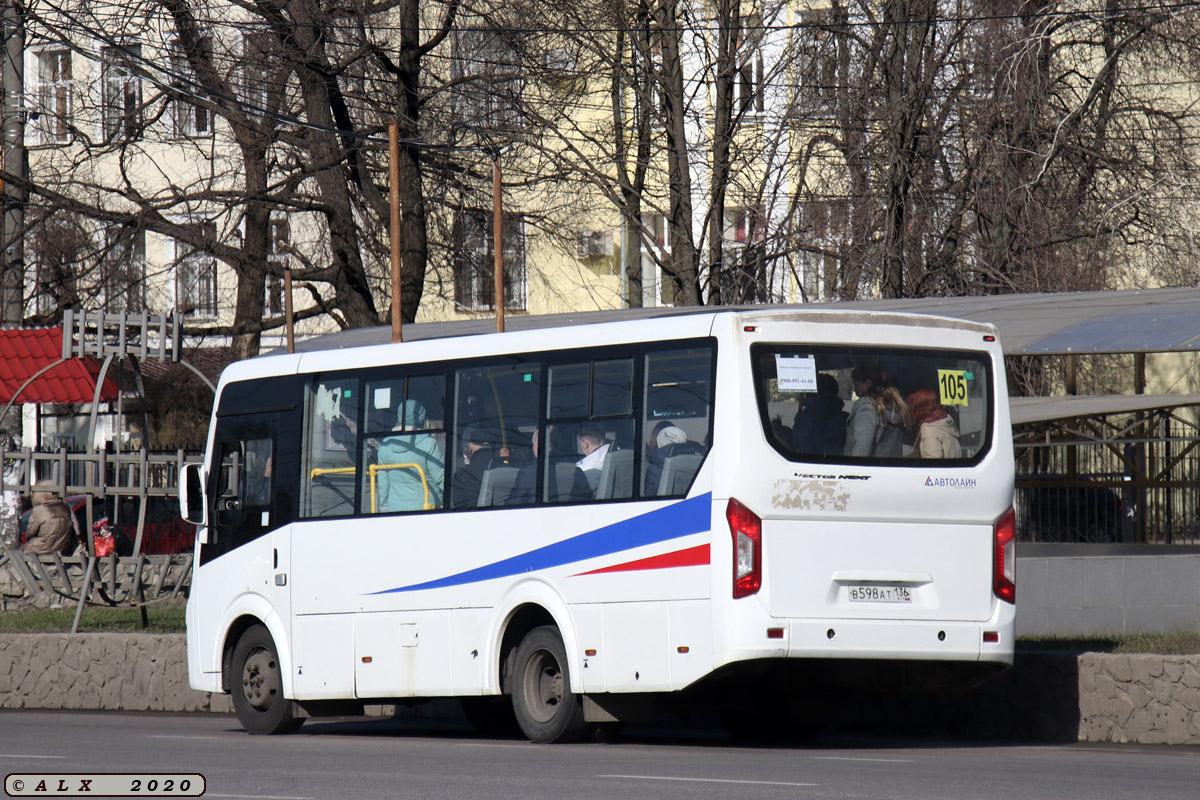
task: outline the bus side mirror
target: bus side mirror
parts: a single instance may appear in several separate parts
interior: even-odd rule
[[[181,517],[190,523],[203,526],[207,524],[206,505],[204,501],[201,477],[201,465],[194,463],[184,465],[180,474],[179,485],[179,504]]]

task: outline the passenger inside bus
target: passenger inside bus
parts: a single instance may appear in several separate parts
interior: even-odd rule
[[[832,374],[820,373],[816,377],[817,391],[801,395],[802,406],[796,412],[791,430],[791,439],[794,450],[811,455],[840,455],[844,452],[848,414],[844,409],[844,403],[838,393],[838,381]]]
[[[962,448],[960,444],[958,426],[946,407],[940,404],[937,393],[930,389],[925,388],[917,390],[910,394],[907,401],[912,413],[915,436],[913,447],[913,456],[921,458],[962,458]]]
[[[583,472],[593,495],[598,487],[603,466],[611,445],[607,442],[604,430],[599,424],[592,422],[582,424],[578,438],[578,447],[583,456],[575,465]]]
[[[382,467],[390,465],[404,465],[378,471],[378,510],[382,512],[425,510],[427,502],[433,509],[441,506],[445,466],[442,448],[433,435],[422,431],[426,422],[426,410],[420,402],[410,398],[397,409],[397,421],[392,434],[381,440],[377,463]]]
[[[451,484],[451,504],[454,509],[477,508],[484,473],[491,467],[497,456],[493,447],[495,436],[482,426],[469,425],[462,436],[464,464],[459,464],[454,472]]]
[[[648,457],[646,461],[644,487],[645,495],[649,497],[675,494],[672,487],[663,487],[664,467],[670,459],[686,455],[702,456],[704,448],[701,444],[690,441],[683,429],[670,420],[664,420],[655,426],[647,446]],[[693,474],[701,459],[697,458],[671,462],[680,465],[687,463],[690,467],[694,460]],[[675,482],[673,477],[671,483]]]
[[[844,453],[849,456],[884,458],[902,457],[906,433],[912,426],[912,416],[901,395],[884,373],[878,359],[867,359],[856,365],[851,376],[857,398],[849,413]]]

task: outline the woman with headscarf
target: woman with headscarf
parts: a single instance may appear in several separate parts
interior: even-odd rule
[[[426,412],[419,400],[407,399],[397,411],[398,422],[392,435],[384,438],[379,446],[378,465],[415,464],[417,468],[403,467],[380,470],[378,477],[378,507],[381,512],[422,510],[426,508],[425,484],[420,480],[423,472],[428,488],[428,502],[433,508],[441,507],[444,478],[444,459],[441,446],[432,434],[420,432],[425,423]]]
[[[960,458],[962,454],[958,430],[954,420],[940,403],[935,392],[929,389],[918,389],[909,395],[908,402],[917,431],[914,446],[914,454],[922,458]]]
[[[851,376],[857,398],[852,407],[846,425],[845,455],[850,456],[882,458],[897,458],[902,456],[905,431],[911,427],[912,419],[909,409],[897,390],[889,384],[878,361],[870,360],[856,365]]]

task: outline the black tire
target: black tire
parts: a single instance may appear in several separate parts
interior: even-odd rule
[[[552,626],[543,626],[530,631],[521,642],[516,651],[512,679],[512,706],[520,729],[532,741],[538,743],[557,743],[577,741],[589,731],[589,724],[585,721],[582,708],[582,697],[572,691],[567,666],[565,647],[558,629]]]
[[[259,624],[244,631],[232,654],[231,696],[238,720],[247,732],[257,735],[267,735],[289,733],[299,730],[305,718],[294,716],[293,703],[284,697],[277,649],[267,629]]]

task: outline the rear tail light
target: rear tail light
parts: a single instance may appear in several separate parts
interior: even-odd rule
[[[1015,604],[1015,512],[1011,507],[994,523],[993,566],[993,588],[995,596],[1001,600]]]
[[[761,585],[761,561],[762,555],[761,518],[737,500],[731,498],[728,503],[726,513],[733,541],[734,555],[733,597],[738,598],[751,595],[757,592]]]

